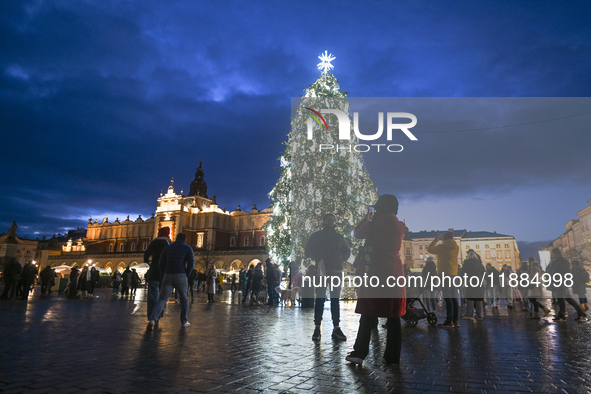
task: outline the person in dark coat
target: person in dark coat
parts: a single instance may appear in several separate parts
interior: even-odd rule
[[[242,293],[243,294],[244,292],[246,280],[246,273],[244,269],[245,268],[241,268],[239,272],[238,279],[238,291]]]
[[[306,245],[305,252],[305,256],[310,258],[315,261],[317,273],[318,277],[342,276],[343,264],[350,256],[350,249],[343,236],[336,231],[336,215],[328,213],[323,217],[323,229],[311,235]],[[330,289],[331,314],[333,323],[332,338],[336,340],[346,340],[346,336],[343,333],[340,327],[340,302],[341,285]],[[320,340],[321,336],[321,331],[320,329],[323,316],[327,286],[319,286],[314,289],[316,297],[314,315],[315,329],[311,340]]]
[[[463,264],[460,274],[461,276],[466,278],[464,285],[465,288],[464,293],[467,301],[466,306],[466,312],[463,318],[468,319],[472,319],[474,316],[474,311],[476,319],[483,320],[483,305],[485,294],[483,283],[479,283],[486,271],[479,255],[474,250],[470,249],[467,253],[466,259]],[[473,286],[478,283],[481,286]]]
[[[123,273],[122,275],[121,290],[121,297],[128,297],[130,293],[130,289],[132,282],[133,278],[133,274],[128,266]]]
[[[253,266],[250,266],[247,273],[245,274],[246,282],[243,298],[242,303],[245,303],[248,296],[251,291],[253,275],[254,271]]]
[[[168,246],[162,251],[159,262],[161,272],[163,273],[161,293],[158,301],[154,307],[147,329],[153,330],[156,322],[160,317],[173,289],[179,297],[181,309],[180,318],[182,326],[185,328],[191,326],[188,321],[189,303],[187,292],[188,288],[188,278],[191,274],[194,268],[194,252],[191,246],[186,244],[187,236],[185,233],[178,233],[174,242]]]
[[[138,287],[141,282],[141,280],[135,268],[132,268],[131,271],[132,275],[131,282],[131,297],[135,297],[137,290]]]
[[[261,290],[262,286],[262,281],[264,277],[262,269],[262,263],[258,263],[254,270],[252,275],[251,290],[251,302],[256,302],[258,299],[258,295]]]
[[[406,313],[406,287],[386,286],[375,288],[358,288],[358,299],[355,312],[361,314],[357,336],[353,350],[345,359],[351,363],[361,365],[368,353],[372,328],[377,325],[378,317],[387,317],[387,335],[386,346],[382,361],[386,363],[398,364],[400,360],[401,344],[401,328],[400,317]],[[386,278],[391,277],[397,278],[404,275],[404,270],[400,254],[400,250],[406,226],[397,218],[398,206],[398,201],[395,196],[386,194],[379,197],[375,206],[376,214],[372,219],[369,214],[359,223],[354,232],[355,237],[359,239],[367,239],[372,249],[372,259],[368,276],[376,275],[382,284],[387,283]]]
[[[93,296],[94,290],[97,283],[99,279],[100,275],[98,270],[93,266],[91,269],[91,278],[89,291],[89,295],[92,296]]]
[[[146,279],[148,287],[147,310],[147,318],[149,320],[155,305],[159,298],[160,292],[160,287],[162,279],[162,274],[159,267],[159,260],[163,249],[171,243],[169,236],[170,232],[170,227],[163,227],[158,230],[157,238],[151,241],[148,247],[144,253],[144,263],[149,264],[149,269],[146,275]]]
[[[79,271],[77,267],[73,267],[70,272],[68,284],[67,286],[68,298],[76,298],[77,296],[78,283]]]
[[[5,299],[11,299],[16,296],[19,280],[23,270],[23,268],[17,259],[13,259],[6,266],[4,270],[3,279],[5,283],[4,290],[0,298]]]
[[[22,272],[21,279],[21,291],[22,299],[27,300],[32,286],[34,285],[37,274],[37,267],[33,263],[29,261],[25,265]]]
[[[56,274],[48,264],[40,273],[41,285],[41,295],[43,295],[47,294],[51,286],[51,282],[55,280],[55,278]]]
[[[91,284],[91,272],[88,266],[84,266],[80,274],[78,282],[78,288],[82,293],[84,298],[87,298],[88,296]]]
[[[581,321],[586,319],[586,314],[579,305],[572,298],[570,294],[569,287],[565,285],[567,274],[571,273],[570,264],[562,255],[560,248],[554,248],[551,252],[551,260],[547,267],[547,271],[553,278],[555,274],[559,274],[562,280],[558,283],[553,279],[553,283],[552,290],[558,302],[559,310],[553,321],[565,321],[566,303],[567,302],[573,306],[577,312],[578,317],[574,320]]]
[[[276,276],[276,272],[274,267],[269,258],[264,262],[266,263],[265,270],[265,274],[267,284],[268,298],[268,305],[273,305],[275,301],[275,290],[274,290],[278,283]]]

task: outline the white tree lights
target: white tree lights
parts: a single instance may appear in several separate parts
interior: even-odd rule
[[[318,151],[317,146],[321,142],[307,139],[307,123],[310,118],[310,108],[330,108],[341,111],[349,116],[349,104],[346,98],[346,93],[342,92],[334,75],[328,71],[334,67],[330,63],[335,57],[326,53],[318,57],[323,61],[318,66],[322,72],[318,79],[305,91],[305,96],[295,100],[291,128],[285,150],[280,160],[280,176],[275,186],[269,195],[272,200],[274,214],[268,224],[267,234],[270,258],[282,264],[294,261],[299,265],[304,261],[304,249],[310,235],[321,228],[323,216],[328,213],[336,214],[338,230],[347,237],[355,250],[360,245],[350,236],[355,226],[365,214],[368,205],[375,201],[375,190],[367,172],[365,171],[361,154],[353,151]],[[319,126],[314,135],[319,137],[323,143],[336,143],[339,137],[336,117],[327,118],[328,127]]]

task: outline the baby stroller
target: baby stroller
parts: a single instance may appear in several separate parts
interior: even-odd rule
[[[412,281],[408,281],[409,277],[407,277],[406,298],[407,296],[406,309],[406,314],[402,318],[409,326],[413,327],[417,325],[419,320],[426,318],[429,324],[433,325],[437,324],[437,315],[433,312],[428,312],[420,297],[425,287],[416,286],[412,287],[408,284],[418,284],[422,282],[418,278],[416,282]],[[416,308],[413,304],[418,301],[421,308]]]

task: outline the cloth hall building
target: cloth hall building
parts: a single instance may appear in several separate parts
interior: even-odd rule
[[[41,256],[41,266],[48,264],[52,266],[63,265],[82,267],[90,260],[92,264],[109,272],[143,263],[143,254],[152,239],[156,237],[159,229],[163,227],[169,227],[171,231],[170,236],[173,241],[178,233],[183,232],[187,234],[187,243],[194,248],[196,268],[204,272],[206,260],[214,262],[217,268],[232,270],[242,268],[263,261],[267,258],[265,225],[273,211],[269,208],[259,211],[255,206],[248,212],[241,210],[240,206],[233,212],[225,211],[218,206],[215,195],[209,198],[201,161],[187,195],[177,193],[172,180],[165,195],[163,192],[157,200],[157,208],[152,217],[145,219],[140,216],[134,220],[127,219],[110,222],[107,217],[100,221],[89,219],[85,238],[73,244],[70,240],[58,253],[49,251]]]

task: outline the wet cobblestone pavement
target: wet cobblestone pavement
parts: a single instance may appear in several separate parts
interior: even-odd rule
[[[550,319],[530,320],[525,312],[500,307],[500,312],[487,310],[485,321],[461,321],[461,328],[443,329],[431,326],[424,319],[415,327],[404,326],[401,366],[382,365],[380,344],[376,341],[362,368],[354,368],[343,359],[352,348],[358,325],[358,315],[354,314],[354,302],[342,302],[342,329],[349,339],[345,342],[332,341],[329,303],[326,304],[321,342],[311,341],[313,326],[313,310],[288,307],[248,306],[231,300],[227,291],[216,304],[207,304],[204,295],[198,295],[191,305],[190,317],[191,327],[184,329],[179,324],[179,304],[169,303],[159,328],[152,332],[146,331],[146,307],[144,290],[139,290],[135,300],[123,300],[113,297],[110,289],[97,289],[93,300],[70,300],[59,294],[41,298],[37,287],[28,301],[0,301],[0,392],[11,392],[213,392],[366,392],[589,392],[591,388],[591,323],[576,323],[573,309],[567,322],[552,323]],[[373,334],[384,344],[384,329],[380,328]],[[440,322],[444,308],[439,305]]]

